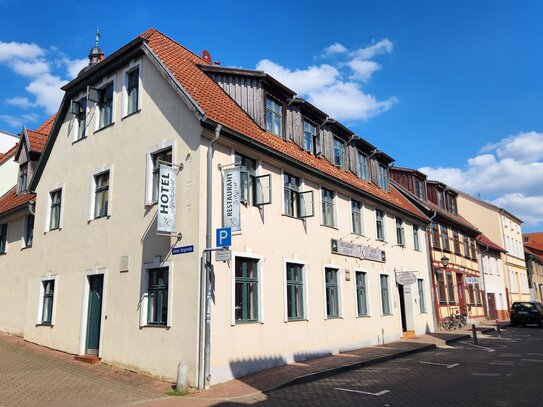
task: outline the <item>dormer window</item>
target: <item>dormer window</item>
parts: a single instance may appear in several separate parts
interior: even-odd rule
[[[424,188],[424,184],[422,180],[418,179],[416,179],[415,184],[416,195],[419,199],[423,200],[425,199]]]
[[[456,203],[456,199],[454,196],[450,195],[448,195],[448,209],[451,213],[456,215],[457,213]]]
[[[388,190],[387,170],[387,167],[381,164],[379,166],[378,172],[379,171],[378,175],[379,175],[378,179],[379,185],[378,183],[379,188],[380,188],[384,190]]]
[[[443,200],[441,191],[437,190],[436,189],[437,205],[439,208],[443,208]]]
[[[113,83],[109,83],[103,88],[98,91],[99,100],[98,104],[99,112],[99,128],[105,127],[109,125],[113,122]]]
[[[283,132],[283,120],[282,105],[278,102],[270,97],[266,97],[266,129],[270,132],[282,138]]]
[[[367,181],[368,179],[368,160],[367,155],[359,151],[358,154],[358,177],[362,179]]]
[[[28,163],[25,163],[20,165],[19,173],[18,188],[18,192],[20,193],[25,191],[27,187],[28,175]]]
[[[343,141],[339,139],[334,137],[333,143],[334,151],[334,165],[339,166],[337,167],[343,168],[344,164],[344,143]]]
[[[316,126],[309,122],[304,120],[304,149],[309,152],[315,154],[315,140],[317,136],[317,130]]]

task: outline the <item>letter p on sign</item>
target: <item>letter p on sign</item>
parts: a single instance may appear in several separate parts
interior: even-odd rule
[[[229,227],[227,228],[218,228],[216,231],[216,246],[219,247],[226,247],[231,246],[231,228]]]

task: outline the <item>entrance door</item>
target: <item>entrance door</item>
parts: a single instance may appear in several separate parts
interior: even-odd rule
[[[405,303],[404,286],[400,284],[397,284],[399,295],[399,299],[401,315],[402,330],[403,332],[407,331],[407,323],[406,316]]]
[[[490,320],[494,320],[498,319],[496,307],[496,303],[495,294],[493,293],[487,293],[487,297],[489,317]]]
[[[465,293],[464,278],[463,274],[457,273],[456,276],[457,283],[458,297],[459,310],[461,314],[466,315],[467,315],[466,302],[465,297]]]
[[[103,275],[95,275],[93,276],[89,276],[89,291],[88,312],[87,325],[86,348],[86,354],[91,354],[98,355],[100,337],[102,304],[103,284]]]

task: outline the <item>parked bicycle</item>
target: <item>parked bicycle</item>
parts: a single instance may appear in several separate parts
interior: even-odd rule
[[[454,309],[454,311],[450,311],[450,315],[446,317],[441,321],[441,325],[443,329],[447,330],[451,330],[459,328],[467,325],[467,319],[465,315],[459,313],[458,309]]]

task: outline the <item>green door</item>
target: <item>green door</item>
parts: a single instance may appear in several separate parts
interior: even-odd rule
[[[88,313],[87,326],[86,349],[86,354],[98,354],[100,334],[103,286],[103,275],[89,276],[89,292]]]

